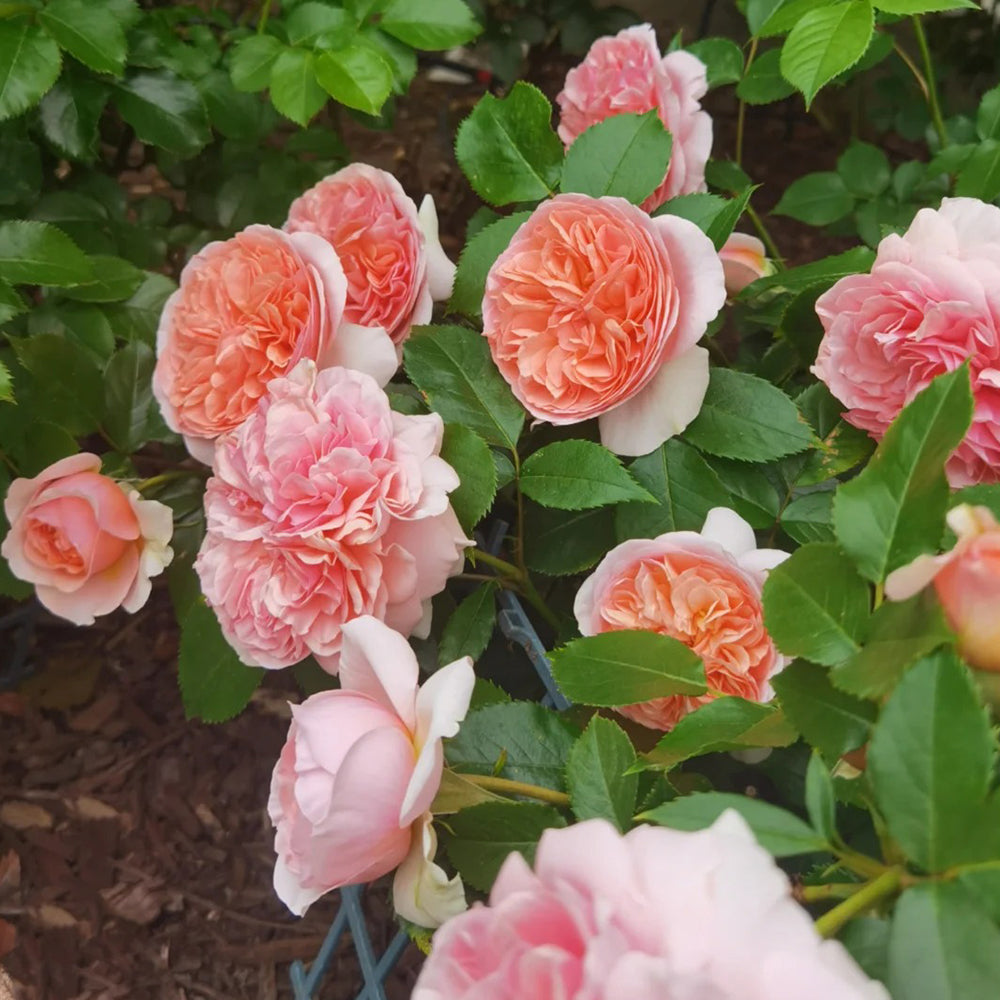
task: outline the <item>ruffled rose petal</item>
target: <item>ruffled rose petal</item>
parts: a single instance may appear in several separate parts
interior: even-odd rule
[[[393,906],[398,915],[422,927],[435,928],[467,909],[463,883],[458,874],[449,880],[441,867],[433,863],[437,848],[437,839],[432,825],[433,815],[426,813],[413,823],[411,830],[411,846],[407,856],[397,869],[393,882]]]

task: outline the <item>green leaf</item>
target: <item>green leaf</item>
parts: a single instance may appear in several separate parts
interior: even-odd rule
[[[42,130],[47,140],[68,158],[90,162],[96,157],[98,137],[98,123],[110,93],[104,83],[86,76],[67,73],[49,90],[40,103],[38,112]]]
[[[390,0],[379,21],[379,28],[383,31],[414,48],[429,50],[443,50],[464,44],[477,36],[482,29],[466,4],[458,0],[423,0],[416,6],[409,0]]]
[[[126,454],[136,451],[146,443],[151,427],[151,411],[155,405],[151,389],[151,381],[156,360],[153,350],[142,341],[131,341],[112,356],[105,371],[104,380],[105,401],[103,427],[118,450]]]
[[[7,323],[12,318],[25,312],[28,307],[18,292],[6,281],[0,280],[0,325]]]
[[[910,15],[961,9],[980,10],[979,5],[971,0],[876,0],[875,5],[878,10],[888,13],[902,15]]]
[[[865,0],[850,0],[807,12],[798,20],[788,36],[781,51],[780,68],[783,76],[804,94],[807,108],[819,90],[837,75],[853,66],[867,50],[874,28],[874,14],[871,4]]]
[[[234,717],[245,707],[264,676],[264,668],[245,666],[225,640],[213,611],[199,599],[181,620],[181,634],[178,662],[180,688],[186,716],[208,722],[222,722]]]
[[[706,233],[710,225],[723,211],[728,203],[725,198],[717,194],[693,193],[677,196],[668,200],[653,213],[655,217],[667,214],[687,219],[695,224]]]
[[[525,536],[530,542],[525,553],[526,564],[530,570],[552,576],[562,576],[574,574],[589,568],[599,561],[615,544],[614,515],[610,508],[599,508],[577,512],[571,512],[546,508],[528,502],[525,506]]]
[[[700,413],[683,434],[689,443],[710,454],[752,462],[766,462],[805,450],[813,444],[813,433],[793,403],[781,390],[760,378],[744,373],[722,368],[712,368],[710,382]]]
[[[655,451],[633,461],[628,469],[636,481],[649,492],[656,502],[635,502],[619,504],[615,509],[615,531],[618,541],[634,538],[652,538],[667,531],[686,530],[700,530],[708,513],[713,507],[730,505],[730,496],[717,475],[694,448],[675,438],[667,441]]]
[[[780,70],[781,49],[772,49],[759,54],[736,88],[736,95],[746,103],[752,105],[768,104],[785,98],[794,93],[795,88],[785,79]]]
[[[782,499],[778,494],[774,483],[762,466],[726,459],[712,458],[709,464],[731,496],[731,501],[724,506],[730,506],[756,530],[770,530],[778,518]]]
[[[88,302],[116,302],[130,298],[143,282],[146,276],[144,272],[123,258],[107,255],[91,255],[90,260],[93,270],[93,278],[72,287],[64,293],[68,298]]]
[[[494,774],[509,779],[535,784],[561,791],[565,790],[565,769],[567,756],[579,732],[564,718],[554,711],[532,702],[507,702],[494,704],[470,712],[462,724],[458,734],[445,744],[445,757],[449,766],[460,772],[484,775]]]
[[[839,940],[869,978],[885,981],[887,977],[890,924],[888,920],[875,917],[862,917],[854,919],[840,931]]]
[[[456,138],[456,156],[473,189],[486,201],[495,205],[524,201],[533,201],[550,196],[558,186],[563,160],[563,146],[550,124],[552,107],[541,91],[529,84],[518,80],[505,98],[499,99],[489,94],[483,96],[460,126]]]
[[[521,488],[528,497],[545,506],[566,510],[581,510],[632,500],[653,500],[652,496],[635,482],[618,458],[601,445],[585,440],[564,440],[546,446],[533,453],[524,461],[521,472]]]
[[[753,301],[770,294],[797,293],[814,286],[829,287],[842,277],[870,270],[875,256],[873,251],[866,247],[858,247],[806,265],[788,269],[754,281],[741,292],[740,299],[744,301]]]
[[[703,62],[706,67],[708,85],[710,89],[722,85],[736,83],[742,78],[744,61],[742,51],[738,45],[729,38],[718,37],[702,38],[686,46],[686,50]]]
[[[939,650],[917,663],[904,676],[883,709],[868,748],[867,765],[877,803],[890,833],[909,858],[928,872],[940,872],[953,865],[989,860],[1000,845],[996,824],[984,810],[984,801],[991,779],[995,754],[995,740],[970,675],[953,650]]]
[[[830,6],[835,0],[749,0],[747,8],[748,21],[752,18],[758,26],[754,33],[761,37],[772,37],[783,34],[787,34],[804,14],[823,6]]]
[[[788,722],[781,711],[774,705],[755,702],[732,696],[714,698],[686,715],[643,758],[651,766],[671,768],[686,760],[710,753],[758,747],[788,746],[797,739],[798,733]]]
[[[374,46],[359,41],[342,48],[318,54],[315,64],[315,78],[327,93],[340,103],[376,117],[393,89],[393,74],[391,66]]]
[[[770,571],[763,587],[763,602],[766,627],[779,650],[786,655],[803,657],[820,664],[833,665],[846,659],[859,650],[859,638],[868,620],[870,605],[869,585],[858,573],[853,563],[834,544],[812,543],[801,547],[788,559]]]
[[[486,340],[474,331],[458,326],[419,326],[414,328],[404,346],[404,361],[407,375],[447,423],[461,423],[477,433],[489,443],[515,451],[524,419],[524,412],[493,363]]]
[[[242,92],[254,92],[262,90],[270,85],[271,71],[276,60],[285,48],[279,40],[272,35],[251,35],[239,41],[233,49],[230,64],[231,79],[236,89]]]
[[[0,278],[12,284],[36,284],[62,287],[81,284],[93,277],[91,262],[65,234],[55,227],[44,222],[28,221],[0,222]]]
[[[834,503],[834,522],[840,546],[853,558],[862,574],[877,583],[883,580],[889,571],[906,564],[928,549],[936,549],[943,532],[949,491],[943,464],[963,438],[972,418],[973,404],[967,364],[950,373],[937,377],[904,409],[889,428],[867,467],[854,479],[838,488]]]
[[[847,661],[836,666],[831,672],[831,680],[840,690],[865,698],[879,699],[890,692],[907,669],[920,658],[954,639],[932,589],[928,589],[903,602],[886,601],[874,613],[865,634],[862,649]]]
[[[506,801],[501,797],[487,790],[449,769],[445,768],[442,774],[441,782],[430,808],[434,816],[453,814],[463,809],[489,801]]]
[[[61,47],[80,62],[97,72],[120,76],[124,70],[127,51],[125,33],[115,14],[105,5],[94,0],[50,0],[38,15],[40,21]]]
[[[346,43],[355,32],[355,26],[351,17],[342,7],[336,7],[314,0],[307,0],[290,11],[285,25],[289,44],[293,46],[313,45],[323,36],[333,36],[340,43],[334,47],[339,47]]]
[[[959,170],[955,188],[955,196],[979,198],[984,201],[993,201],[1000,193],[1000,142],[996,139],[989,139],[982,142],[965,161]]]
[[[829,770],[821,757],[813,752],[806,772],[805,793],[805,806],[812,825],[828,842],[836,837],[836,826],[835,817],[836,805],[833,784]]]
[[[807,742],[831,761],[864,744],[868,738],[876,711],[872,704],[853,697],[834,688],[830,682],[828,671],[817,665],[798,660],[771,679],[786,716]]]
[[[1000,930],[971,894],[959,885],[943,882],[933,882],[912,887],[903,894],[896,906],[890,934],[888,984],[894,1000],[969,1000],[994,996],[1000,977]]]
[[[553,673],[562,691],[570,701],[601,707],[613,707],[633,704],[678,694],[703,694],[707,689],[702,661],[688,646],[669,636],[642,630],[619,630],[576,639],[551,653]]]
[[[720,251],[723,247],[748,206],[751,196],[758,186],[752,185],[746,187],[733,198],[727,201],[720,212],[714,217],[706,230],[706,234],[712,241],[716,251]]]
[[[693,831],[711,826],[727,808],[737,811],[748,824],[762,847],[777,857],[816,852],[830,849],[825,839],[795,815],[764,801],[730,793],[708,792],[688,795],[663,804],[639,816],[638,819],[675,829]]]
[[[531,213],[525,210],[500,219],[486,226],[468,241],[460,256],[451,297],[448,307],[448,312],[459,312],[474,318],[481,315],[487,275],[500,254],[506,249],[518,228],[530,217]]]
[[[869,199],[877,197],[888,188],[891,178],[891,166],[885,153],[878,147],[865,142],[854,140],[837,160],[837,171],[849,192],[857,197]]]
[[[25,18],[14,17],[0,20],[0,121],[18,115],[37,103],[56,81],[60,73],[61,59],[58,45],[42,28]]]
[[[466,884],[485,893],[490,890],[503,863],[510,853],[521,853],[530,866],[533,862],[538,840],[545,829],[565,827],[567,822],[554,807],[537,803],[504,801],[482,803],[462,810],[451,817],[448,823],[452,835],[447,839],[447,853]]]
[[[560,187],[565,192],[579,192],[595,197],[610,195],[622,197],[638,205],[655,190],[665,177],[670,160],[673,139],[659,118],[657,109],[641,114],[623,114],[613,116],[591,126],[578,136],[567,151]]]
[[[486,648],[492,635],[495,621],[495,597],[497,586],[493,581],[482,584],[461,602],[445,626],[438,649],[439,664],[446,665],[464,656],[477,660]]]
[[[635,751],[626,733],[614,722],[595,715],[570,752],[567,767],[567,781],[573,813],[581,821],[593,818],[602,818],[612,822],[622,833],[630,828],[638,791],[638,775],[626,773],[636,762]]]
[[[812,225],[822,225],[834,222],[848,214],[854,207],[855,199],[847,189],[840,174],[832,172],[819,172],[805,175],[792,182],[786,189],[778,203],[773,210],[773,214],[784,215]]]
[[[0,402],[15,402],[12,376],[7,365],[0,361]]]
[[[801,544],[833,541],[835,537],[833,528],[832,517],[833,491],[825,490],[804,495],[789,503],[781,513],[780,523],[786,533]]]
[[[64,427],[73,434],[82,435],[95,431],[103,414],[104,395],[102,374],[95,360],[85,349],[69,339],[53,334],[37,334],[26,340],[18,341],[15,345],[18,358],[23,366],[31,373],[36,397],[44,400],[44,418]]]
[[[278,111],[301,126],[306,126],[311,118],[323,107],[327,100],[327,94],[316,79],[316,58],[312,52],[302,49],[287,48],[278,55],[271,69],[270,92],[271,100]]]
[[[497,472],[488,445],[476,432],[461,424],[446,424],[440,456],[456,471],[460,479],[460,486],[450,494],[449,500],[463,528],[470,532],[487,512],[492,504],[497,490]]]
[[[157,273],[150,273],[131,297],[123,303],[106,308],[105,312],[113,323],[119,336],[128,339],[145,341],[152,346],[155,342],[155,336],[160,315],[167,299],[176,289],[175,283],[167,276]]]
[[[976,129],[980,140],[995,139],[1000,139],[1000,85],[986,92],[981,98],[976,117]]]
[[[132,126],[140,140],[151,145],[159,146],[181,157],[190,157],[202,149],[211,139],[207,113],[203,101],[194,85],[167,72],[141,72],[128,77],[115,88],[114,101],[123,118]]]

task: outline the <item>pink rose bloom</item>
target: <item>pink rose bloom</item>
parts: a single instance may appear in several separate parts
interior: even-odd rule
[[[673,139],[670,163],[664,180],[641,206],[649,212],[676,195],[705,191],[705,167],[712,147],[712,119],[701,107],[700,100],[708,90],[705,64],[690,53],[678,50],[661,57],[652,26],[645,24],[624,29],[616,35],[601,38],[594,42],[582,63],[567,74],[563,90],[556,98],[560,108],[559,136],[567,147],[586,129],[610,117],[626,113],[642,113],[655,109]]]
[[[890,600],[904,601],[932,583],[951,626],[958,636],[960,653],[973,666],[982,670],[1000,672],[1000,524],[988,508],[963,504],[948,511],[948,525],[959,538],[950,552],[937,556],[921,555],[914,562],[891,573],[885,582],[885,593]]]
[[[168,427],[183,435],[191,455],[210,465],[214,438],[238,426],[254,408],[272,378],[287,373],[303,358],[315,361],[320,368],[339,365],[365,371],[385,384],[398,367],[394,347],[383,330],[363,328],[344,319],[347,283],[338,255],[326,241],[310,233],[287,234],[267,226],[252,225],[227,241],[210,243],[190,260],[181,274],[180,287],[165,303],[157,333],[157,360],[152,386]]]
[[[462,565],[466,540],[447,497],[460,483],[453,469],[439,457],[444,425],[437,414],[413,416],[392,412],[387,396],[370,375],[336,367],[317,372],[312,362],[302,361],[287,376],[272,380],[257,407],[238,428],[216,441],[214,472],[205,492],[207,533],[195,564],[207,602],[215,610],[227,638],[244,662],[271,668],[289,666],[312,652],[325,669],[336,674],[343,623],[371,613],[405,635],[428,632],[430,599]]]
[[[575,599],[574,612],[583,636],[624,629],[648,630],[674,637],[693,649],[703,660],[709,689],[763,703],[774,697],[769,679],[789,662],[778,653],[764,625],[761,595],[766,572],[789,557],[787,552],[757,548],[752,528],[738,515],[725,507],[710,510],[701,533],[686,531],[667,532],[654,539],[630,539],[611,550],[582,585]],[[648,727],[668,731],[684,716],[713,697],[709,694],[694,697],[675,695],[615,709],[623,715]]]
[[[653,218],[621,198],[563,194],[542,203],[516,233],[488,273],[483,309],[484,329],[494,361],[518,399],[535,418],[555,424],[572,424],[598,416],[602,443],[621,455],[645,455],[685,428],[698,413],[709,381],[708,352],[696,344],[725,302],[723,269],[711,241],[691,222],[671,215]]]
[[[161,573],[171,560],[172,511],[160,502],[142,499],[139,493],[99,473],[101,459],[92,453],[81,453],[55,462],[34,478],[17,478],[11,483],[3,506],[11,527],[0,549],[14,576],[34,585],[39,601],[51,612],[78,625],[94,624],[95,616],[107,614],[121,606],[132,614],[145,604],[151,591],[150,578]]]
[[[723,265],[727,295],[731,298],[736,296],[748,285],[759,278],[772,274],[774,270],[772,263],[767,259],[764,244],[754,236],[733,232],[718,253]]]
[[[440,784],[443,767],[442,739],[455,735],[467,711],[475,679],[470,658],[465,657],[438,670],[419,688],[417,659],[405,639],[372,617],[363,617],[344,625],[340,690],[319,692],[292,708],[293,719],[285,745],[273,772],[268,810],[276,831],[274,884],[278,897],[299,916],[319,897],[338,886],[370,881],[396,868],[410,854],[412,825],[422,837],[429,821],[426,815]],[[396,889],[400,898],[413,895],[417,874],[411,872]],[[460,880],[454,880],[444,892],[460,895],[465,905]]]
[[[285,231],[315,233],[334,245],[348,282],[344,317],[353,324],[384,329],[397,346],[403,344],[412,326],[429,322],[434,301],[446,299],[451,292],[456,267],[443,252],[438,236],[438,223],[433,199],[426,195],[419,210],[392,174],[366,164],[354,163],[320,181],[291,204]]]
[[[478,903],[444,925],[434,936],[432,949],[415,984],[412,1000],[801,1000],[890,1000],[884,986],[867,978],[839,942],[822,940],[805,910],[792,900],[789,882],[737,813],[728,810],[709,828],[691,833],[643,825],[622,836],[607,821],[596,819],[541,834],[533,871],[518,853],[509,854],[495,881],[487,906]]]
[[[871,273],[844,277],[817,300],[816,308],[825,330],[813,371],[848,408],[844,418],[879,441],[895,417],[933,378],[970,360],[975,410],[971,428],[946,465],[952,486],[1000,481],[1000,209],[971,198],[945,199],[939,210],[921,209],[904,235],[889,235],[881,241]]]

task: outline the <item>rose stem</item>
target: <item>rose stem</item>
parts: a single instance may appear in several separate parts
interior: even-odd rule
[[[912,20],[914,30],[923,60],[927,87],[927,99],[932,120],[940,141],[942,150],[949,145],[947,132],[942,116],[933,63],[921,19],[918,15],[913,15]]]
[[[535,785],[492,776],[461,773],[462,778],[487,790],[514,795],[532,798],[558,806],[569,807],[571,798],[565,793]]]
[[[863,886],[855,893],[816,920],[815,925],[817,932],[824,937],[832,937],[848,922],[853,918],[860,915],[882,900],[895,893],[900,887],[902,880],[902,870],[896,866],[887,870]]]

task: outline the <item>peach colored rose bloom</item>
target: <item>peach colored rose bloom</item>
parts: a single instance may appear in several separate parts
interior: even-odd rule
[[[818,299],[816,308],[825,330],[813,371],[848,409],[844,418],[879,441],[895,417],[935,377],[970,361],[975,407],[972,426],[946,466],[952,486],[1000,481],[1000,208],[969,198],[945,198],[939,210],[921,209],[904,235],[889,235],[881,241],[871,273],[844,277]]]
[[[32,479],[18,478],[11,483],[3,507],[11,527],[0,549],[15,576],[34,585],[39,600],[49,611],[78,625],[92,625],[96,616],[107,614],[121,606],[132,614],[145,604],[151,591],[150,578],[161,573],[171,560],[172,511],[162,503],[142,499],[138,493],[99,473],[101,458],[86,452],[59,460]]]
[[[418,885],[424,907],[438,908],[443,918],[465,909],[461,880],[427,882],[427,873],[435,867],[419,847],[412,859],[411,840],[429,835],[429,808],[440,784],[443,767],[442,738],[454,736],[467,711],[475,679],[469,656],[439,669],[419,688],[417,656],[400,635],[372,617],[362,617],[344,625],[341,689],[321,692],[292,707],[293,718],[286,743],[273,772],[268,810],[276,830],[274,883],[277,894],[293,913],[301,916],[318,897],[336,887],[370,881],[407,862],[397,877],[396,896],[403,910],[414,913]]]
[[[205,493],[207,532],[195,564],[206,600],[215,611],[225,635],[245,663],[275,668],[291,665],[312,652],[325,669],[336,674],[343,623],[370,613],[405,635],[427,631],[431,599],[461,567],[466,540],[447,497],[460,484],[454,470],[439,456],[444,425],[437,414],[411,416],[392,412],[386,394],[370,376],[339,367],[317,372],[313,362],[302,361],[286,376],[272,380],[257,407],[239,427],[216,440],[214,472]]]
[[[1000,524],[988,508],[963,504],[949,511],[947,521],[958,538],[952,550],[940,556],[920,555],[914,562],[891,573],[886,581],[885,594],[891,600],[905,600],[932,583],[950,624],[958,636],[960,652],[971,665],[979,669],[1000,672]]]
[[[688,531],[669,532],[652,539],[631,539],[611,550],[584,583],[575,598],[574,610],[581,633],[586,636],[621,629],[643,629],[669,635],[691,647],[703,660],[709,689],[762,703],[774,697],[769,679],[788,663],[778,652],[764,626],[761,594],[766,572],[789,556],[780,550],[757,549],[753,531],[743,519],[727,508],[712,509],[700,534]],[[620,713],[651,728],[669,730],[686,714],[713,698],[710,694],[694,697],[676,695],[616,709]]]
[[[178,290],[166,301],[157,332],[157,361],[152,386],[168,426],[183,435],[191,455],[208,464],[212,461],[212,440],[239,425],[251,412],[272,378],[284,374],[305,357],[321,366],[342,365],[368,372],[385,384],[397,366],[395,351],[384,331],[365,329],[344,320],[347,283],[337,254],[326,241],[310,233],[287,234],[267,226],[254,225],[226,241],[211,243],[193,257],[184,268]]]
[[[671,215],[653,218],[621,198],[563,194],[539,205],[489,271],[483,305],[484,331],[495,363],[519,400],[535,418],[555,424],[571,424],[598,416],[602,443],[623,456],[646,454],[680,431],[696,416],[708,385],[708,353],[696,344],[725,301],[723,269],[711,241],[691,222]]]
[[[726,292],[729,297],[734,297],[748,285],[759,278],[772,274],[774,270],[773,265],[767,258],[765,246],[757,237],[735,232],[730,235],[719,254],[724,269]]]
[[[315,233],[331,243],[339,256],[348,283],[344,314],[350,323],[384,329],[398,347],[407,337],[412,326],[429,322],[434,301],[449,297],[456,267],[445,255],[438,238],[438,223],[433,199],[426,195],[419,211],[392,174],[366,164],[354,163],[320,181],[291,204],[285,231]]]
[[[594,42],[582,63],[567,74],[563,90],[556,98],[560,108],[559,136],[567,147],[587,128],[612,116],[627,113],[641,113],[654,109],[673,138],[670,162],[665,179],[641,206],[649,212],[673,197],[705,190],[704,172],[712,144],[712,119],[701,107],[700,100],[707,91],[706,66],[698,59],[686,51],[675,51],[661,57],[652,26],[645,24],[627,28],[616,35],[601,38]]]
[[[487,906],[479,903],[447,922],[437,933],[413,991],[412,1000],[836,1000],[890,1000],[883,985],[866,977],[840,942],[821,939],[808,913],[793,900],[789,881],[735,811],[728,810],[708,828],[693,833],[643,825],[623,835],[601,819],[543,832],[531,868],[519,853],[510,853],[496,877]]]

